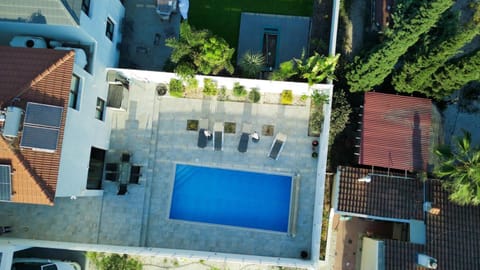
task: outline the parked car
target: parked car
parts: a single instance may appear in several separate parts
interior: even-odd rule
[[[14,258],[13,261],[11,270],[81,270],[81,266],[75,262],[63,261],[46,259],[38,258]]]

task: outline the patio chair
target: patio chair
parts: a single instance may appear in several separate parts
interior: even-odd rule
[[[246,123],[243,124],[242,132],[239,143],[238,147],[238,151],[242,153],[246,152],[248,148],[248,143],[251,132],[251,125]]]
[[[199,131],[197,145],[200,148],[205,148],[207,144],[209,137],[206,135],[209,133],[208,126],[208,119],[200,119],[199,122]]]
[[[224,131],[224,126],[223,122],[217,122],[214,124],[213,131],[213,137],[214,151],[223,151]]]
[[[282,133],[278,133],[275,138],[270,149],[269,155],[268,156],[273,159],[276,160],[278,160],[279,155],[283,149],[284,145],[286,141],[287,137],[286,135]]]

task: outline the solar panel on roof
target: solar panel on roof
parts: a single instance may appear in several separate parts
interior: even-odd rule
[[[0,201],[10,201],[11,199],[11,170],[9,165],[0,165]]]
[[[51,127],[59,128],[61,123],[61,119],[63,110],[63,107],[42,104],[29,102],[27,105],[25,117],[25,124],[37,125]]]
[[[21,141],[20,146],[24,147],[54,151],[57,147],[58,138],[59,134],[59,130],[57,129],[47,128],[35,126],[31,126],[25,125],[24,127]]]

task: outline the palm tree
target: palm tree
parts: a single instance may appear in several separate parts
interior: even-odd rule
[[[242,75],[248,78],[257,78],[260,72],[261,72],[265,65],[265,60],[264,56],[260,53],[253,53],[249,51],[247,51],[242,57],[239,64],[241,71]]]
[[[464,130],[463,133],[463,137],[455,138],[455,148],[445,145],[438,148],[435,152],[439,159],[439,165],[435,167],[434,174],[444,180],[442,185],[449,193],[450,191],[449,199],[453,202],[460,205],[480,205],[480,148],[471,146],[471,133]]]

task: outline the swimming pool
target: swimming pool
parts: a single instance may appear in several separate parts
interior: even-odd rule
[[[176,170],[169,217],[172,219],[242,227],[282,232],[288,232],[290,205],[291,200],[292,180],[291,176],[260,173],[180,164],[176,164]]]

